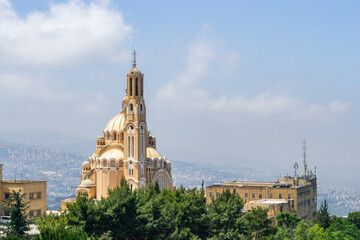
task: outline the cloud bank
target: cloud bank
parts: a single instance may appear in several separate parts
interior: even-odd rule
[[[0,63],[4,65],[14,64],[17,65],[68,65],[77,62],[87,62],[96,59],[104,59],[114,61],[118,61],[124,59],[124,53],[123,44],[129,37],[133,30],[131,26],[125,23],[124,18],[120,12],[112,8],[110,4],[106,1],[100,1],[87,4],[78,0],[72,0],[68,2],[60,4],[51,4],[48,11],[44,12],[33,12],[29,14],[24,18],[19,17],[12,7],[8,0],[0,0]]]
[[[157,92],[156,104],[162,108],[171,107],[167,110],[183,111],[199,111],[238,112],[261,115],[268,115],[281,114],[292,119],[329,119],[336,114],[348,111],[351,106],[347,103],[336,101],[332,101],[326,105],[308,103],[302,99],[298,99],[288,95],[284,94],[275,93],[273,89],[266,89],[253,96],[246,96],[242,94],[214,96],[208,91],[201,87],[201,83],[212,77],[211,72],[215,69],[225,75],[229,74],[238,66],[234,63],[239,58],[239,54],[235,52],[225,53],[217,53],[217,47],[214,40],[209,36],[207,26],[200,32],[193,42],[189,44],[185,69],[166,85]],[[226,64],[226,68],[223,68],[223,64],[218,59],[228,59],[231,64]]]

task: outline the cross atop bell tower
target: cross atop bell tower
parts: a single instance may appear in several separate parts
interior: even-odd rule
[[[134,69],[136,66],[136,50],[133,50],[132,55],[132,63]]]

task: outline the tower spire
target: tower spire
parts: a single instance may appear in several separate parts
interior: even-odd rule
[[[136,51],[137,50],[133,49],[132,56],[133,60],[132,58],[132,64],[135,69],[136,65]]]

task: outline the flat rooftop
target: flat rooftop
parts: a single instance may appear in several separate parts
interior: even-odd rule
[[[45,180],[3,180],[0,182],[5,183],[17,183],[15,184],[24,183],[35,183],[48,182]]]
[[[288,200],[286,199],[263,199],[259,200],[255,200],[248,202],[251,203],[255,203],[262,204],[260,203],[267,204],[275,204],[288,203]]]
[[[222,185],[226,186],[273,186],[277,183],[276,182],[268,181],[234,181],[230,182],[227,182]]]

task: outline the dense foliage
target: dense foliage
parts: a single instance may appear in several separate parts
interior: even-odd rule
[[[13,191],[9,194],[9,198],[5,201],[3,201],[4,209],[6,211],[10,214],[10,221],[6,227],[5,234],[10,238],[16,239],[17,238],[26,236],[25,232],[29,230],[29,224],[27,220],[28,216],[26,212],[29,207],[29,203],[25,201],[26,194],[21,192],[21,190],[17,191]]]
[[[160,191],[158,185],[148,185],[146,189],[132,191],[123,179],[120,187],[110,191],[107,198],[99,201],[88,198],[86,194],[79,194],[74,204],[68,205],[68,210],[60,215],[50,214],[41,217],[37,222],[40,234],[34,238],[39,240],[52,239],[56,240],[65,239],[93,240],[98,239],[155,239],[277,239],[275,240],[292,239],[302,240],[311,239],[317,240],[348,239],[360,239],[360,233],[359,226],[360,212],[350,213],[348,219],[332,216],[328,212],[326,202],[321,204],[317,222],[303,221],[293,214],[287,212],[278,214],[275,219],[269,219],[267,215],[267,209],[253,208],[251,212],[243,213],[244,201],[233,192],[225,191],[217,199],[213,199],[212,204],[207,205],[205,199],[203,190],[179,188],[175,190],[166,190]],[[10,235],[8,239],[21,239]],[[325,222],[326,228],[323,227]]]

